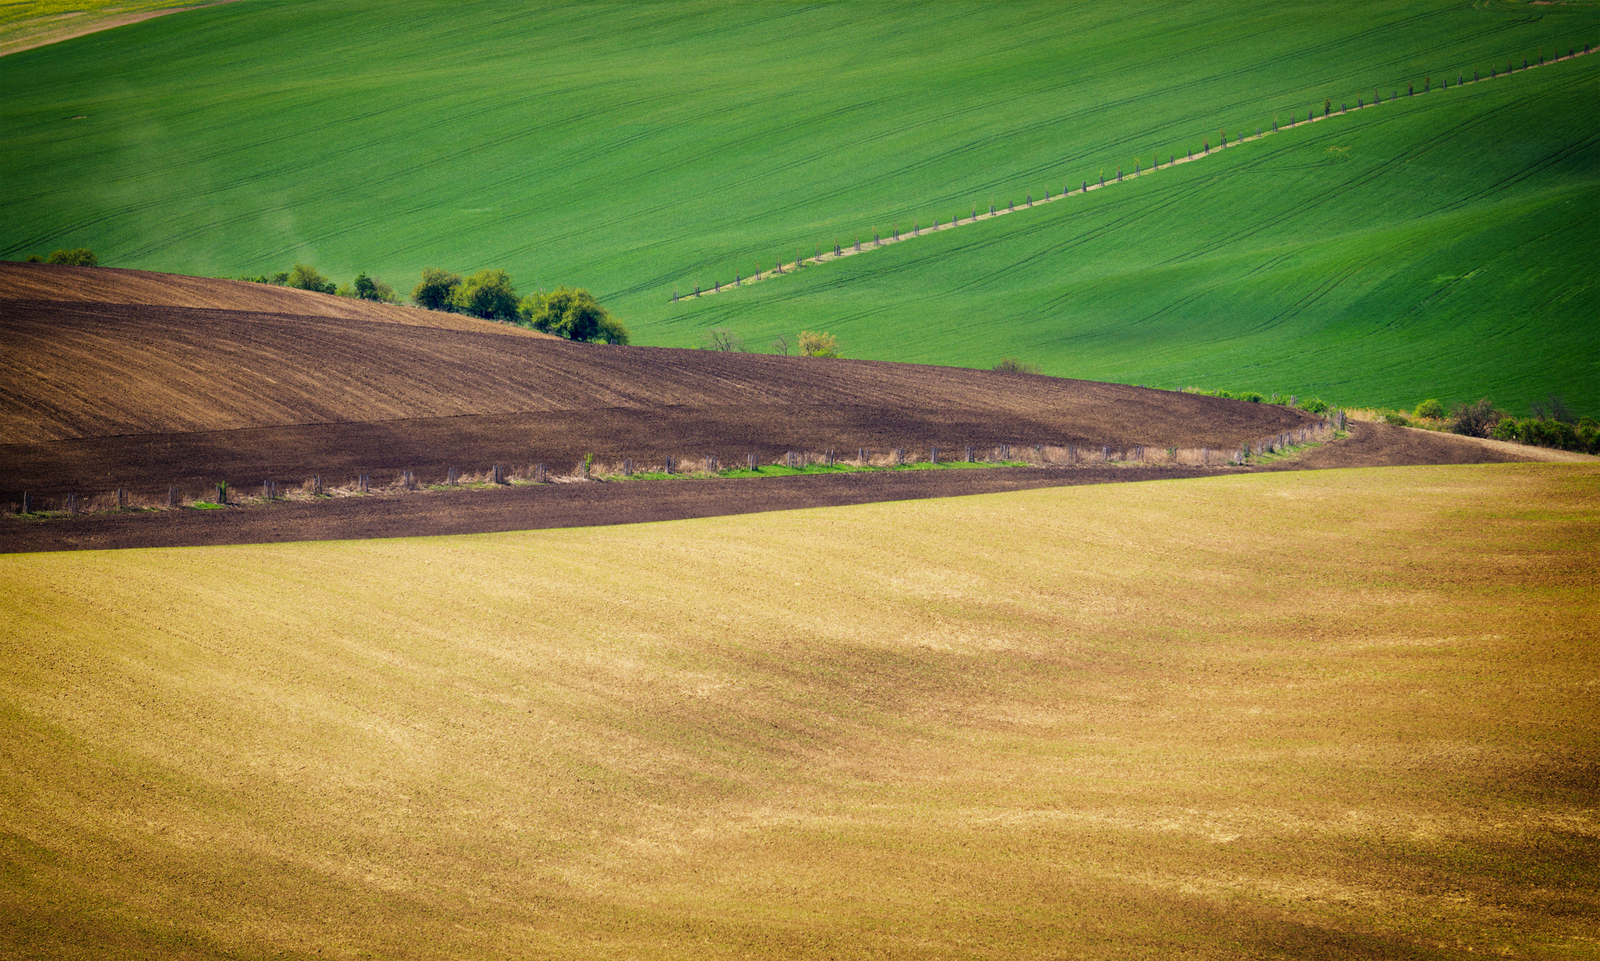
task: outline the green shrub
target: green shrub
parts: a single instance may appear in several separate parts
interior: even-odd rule
[[[588,342],[601,341],[610,344],[627,344],[630,338],[626,327],[610,315],[586,289],[562,287],[550,293],[539,292],[523,299],[518,308],[518,313],[526,325],[538,330],[575,340]]]
[[[1389,412],[1384,415],[1385,422],[1392,426],[1409,426],[1409,421],[1405,415],[1397,412]]]
[[[56,250],[51,253],[46,262],[50,264],[93,267],[98,265],[97,256],[90,250],[86,248]]]
[[[1246,391],[1236,395],[1235,399],[1259,404],[1264,402],[1265,398],[1261,393],[1253,391]]]
[[[1021,362],[1014,358],[1007,357],[1003,359],[992,368],[995,372],[1037,374],[1041,372],[1039,365]]]
[[[398,303],[398,299],[395,294],[392,287],[379,279],[370,277],[364,273],[359,273],[355,279],[353,285],[354,296],[360,299],[371,301],[389,303]]]
[[[426,309],[440,311],[451,311],[453,307],[453,296],[457,287],[462,283],[460,276],[438,268],[425,268],[422,272],[421,282],[415,287],[411,295],[413,302]]]
[[[802,331],[799,335],[799,348],[801,356],[824,358],[836,358],[840,356],[838,352],[839,348],[837,338],[829,333],[824,332],[820,333],[808,331]]]
[[[287,286],[293,288],[328,294],[335,294],[337,286],[313,267],[297,263],[289,273],[287,280]]]
[[[451,299],[452,306],[460,312],[476,317],[510,322],[516,319],[518,314],[518,297],[507,272],[499,269],[486,269],[473,274],[454,290]]]
[[[1308,398],[1300,401],[1299,408],[1313,414],[1321,414],[1330,409],[1330,405],[1318,398]]]
[[[1446,412],[1442,404],[1437,399],[1428,399],[1419,404],[1413,414],[1420,419],[1441,420],[1446,416]]]

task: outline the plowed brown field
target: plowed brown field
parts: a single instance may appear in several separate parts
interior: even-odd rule
[[[1242,443],[1305,425],[1314,418],[1289,408],[1087,381],[879,362],[576,344],[484,321],[248,283],[116,270],[4,264],[0,277],[0,502],[127,489],[135,498],[202,492],[218,480],[256,489],[265,479],[296,486],[315,473],[338,485],[363,472],[380,484],[409,469],[424,483],[498,463],[520,468],[540,462],[565,472],[590,452],[607,461],[714,455],[731,464],[752,453],[765,463],[788,451],[871,450],[1054,445],[1234,450]],[[1363,426],[1345,452],[1326,450],[1305,466],[1486,461],[1520,458],[1438,436]],[[1010,480],[876,481],[844,478],[806,488],[805,504],[853,502],[881,487],[881,499],[1002,489]],[[641,493],[596,500],[581,523],[694,515],[703,509],[640,506]],[[406,524],[346,525],[347,536],[407,533]],[[725,512],[770,508],[792,495],[767,492],[747,506],[726,502]],[[525,516],[524,527],[575,523],[555,508],[550,518]],[[466,500],[442,497],[422,513],[459,510]],[[719,498],[755,497],[749,484],[717,489]],[[412,523],[417,532],[455,527],[436,518]],[[687,503],[685,492],[660,490],[666,504]],[[1105,479],[1133,479],[1132,471],[1114,471]],[[209,533],[178,541],[216,542]]]

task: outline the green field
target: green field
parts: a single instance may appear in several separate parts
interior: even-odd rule
[[[1597,792],[1600,472],[1591,466],[1503,465],[1315,472],[1094,487],[633,526],[450,538],[0,556],[0,957],[151,958],[1322,958],[1600,958],[1600,796]]]
[[[656,310],[673,342],[692,343],[706,325],[723,326],[759,345],[797,327],[831,330],[851,355],[984,367],[1007,355],[1040,363],[1046,373],[1174,388],[1227,386],[1410,408],[1428,396],[1453,404],[1486,395],[1518,406],[1559,393],[1582,411],[1600,412],[1600,278],[1593,266],[1600,251],[1600,55],[1327,119],[1106,189],[812,268],[744,290]]]
[[[256,274],[308,260],[343,280],[364,269],[407,289],[423,266],[506,267],[524,289],[568,283],[595,288],[645,343],[697,344],[710,324],[726,321],[755,346],[808,325],[836,330],[849,355],[987,366],[1003,353],[1029,356],[1057,375],[1328,392],[1343,402],[1413,402],[1422,393],[1456,400],[1485,391],[1514,406],[1553,390],[1594,409],[1593,323],[1569,321],[1584,287],[1562,258],[1593,258],[1595,231],[1562,205],[1593,210],[1594,67],[1585,59],[1511,79],[1502,91],[1452,91],[1296,137],[1310,157],[1252,148],[1098,200],[937,244],[920,244],[718,309],[668,310],[669,295],[862,235],[1062,186],[1283,117],[1344,101],[1600,41],[1600,5],[1418,2],[1343,5],[1336,10],[1286,1],[1251,4],[871,3],[457,4],[242,0],[1,58],[0,257],[88,245],[108,264],[214,275]],[[1548,312],[1504,284],[1455,286],[1441,304],[1434,281],[1490,263],[1505,273],[1552,259]],[[1423,179],[1410,158],[1460,126],[1460,168]],[[1465,350],[1460,317],[1520,343]],[[1315,143],[1364,136],[1337,165]],[[1387,205],[1328,198],[1357,185]],[[1528,177],[1504,179],[1519,152],[1533,163]]]

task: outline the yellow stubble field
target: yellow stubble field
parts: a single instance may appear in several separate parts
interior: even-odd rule
[[[449,538],[0,556],[0,955],[81,957],[580,958],[1600,957],[1600,468],[1533,464],[1310,472],[1077,488],[621,527]]]

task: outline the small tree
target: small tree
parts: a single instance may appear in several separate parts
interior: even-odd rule
[[[1547,419],[1562,423],[1576,423],[1578,419],[1566,404],[1563,397],[1551,394],[1546,401],[1542,403],[1536,402],[1531,405],[1531,411],[1534,417],[1540,419]]]
[[[779,335],[774,341],[772,345],[774,350],[784,356],[788,356],[791,345],[785,336]]]
[[[1419,404],[1414,413],[1418,419],[1442,420],[1445,416],[1446,412],[1442,404],[1437,399],[1428,399]]]
[[[1451,430],[1456,433],[1476,437],[1489,437],[1502,415],[1496,411],[1488,398],[1483,398],[1471,404],[1459,404],[1452,412]]]
[[[825,332],[819,333],[807,331],[802,331],[798,336],[799,349],[801,356],[825,358],[839,358],[837,337]]]
[[[85,248],[55,250],[51,253],[46,262],[50,264],[58,265],[81,266],[93,267],[98,265],[97,257],[92,250]]]
[[[707,332],[705,345],[702,349],[721,352],[747,352],[741,339],[727,327],[716,327]]]
[[[518,309],[523,321],[534,329],[579,341],[591,342],[599,341],[611,344],[627,344],[629,340],[628,330],[607,312],[587,289],[562,287],[548,293],[542,291],[523,299]]]
[[[424,268],[421,280],[411,294],[412,301],[425,309],[440,311],[452,311],[453,296],[456,289],[462,282],[460,276],[438,268]]]
[[[469,315],[493,320],[510,321],[516,319],[518,312],[518,297],[507,272],[499,269],[485,269],[474,274],[453,291],[451,301],[456,310]]]
[[[336,293],[336,285],[314,268],[307,265],[296,263],[289,274],[287,286],[294,288],[328,294]]]
[[[360,273],[355,279],[353,286],[354,295],[358,298],[365,300],[388,303],[396,303],[397,299],[392,288],[379,279],[370,277],[364,273]]]

